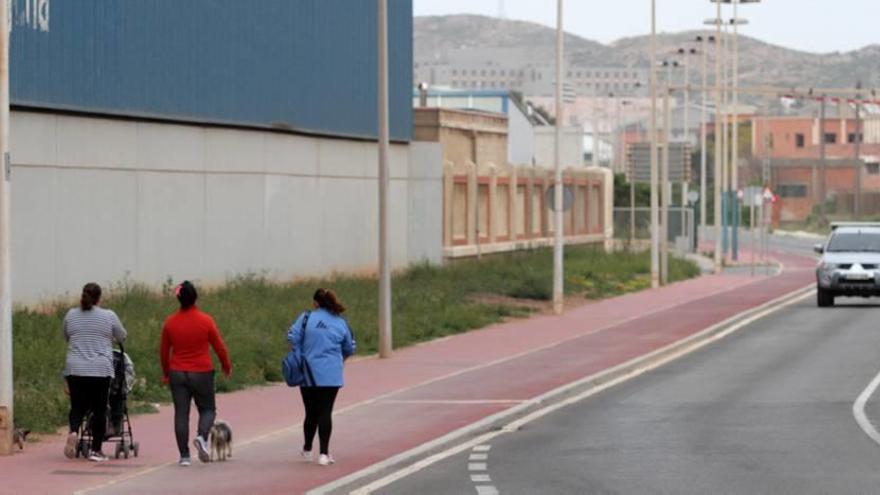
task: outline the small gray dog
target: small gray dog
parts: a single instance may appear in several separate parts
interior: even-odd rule
[[[216,421],[210,431],[211,460],[226,461],[228,457],[232,457],[232,433],[231,429],[227,423],[223,421]]]
[[[31,433],[29,429],[18,428],[14,430],[13,437],[13,445],[19,447],[19,450],[24,450],[24,447],[27,440],[27,436]]]

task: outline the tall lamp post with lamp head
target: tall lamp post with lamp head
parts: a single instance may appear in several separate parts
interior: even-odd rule
[[[715,42],[715,37],[711,35],[699,35],[694,40],[702,45],[701,54],[702,54],[701,75],[701,100],[700,104],[701,110],[700,137],[701,158],[700,163],[700,225],[702,231],[705,236],[706,224],[706,204],[708,199],[707,192],[707,141],[706,137],[707,117],[707,69],[708,45]]]
[[[729,21],[732,26],[733,32],[732,40],[733,44],[731,85],[732,107],[731,165],[730,176],[730,188],[733,193],[731,197],[733,212],[733,225],[731,243],[732,258],[738,260],[738,236],[739,210],[738,199],[735,193],[738,188],[738,174],[739,142],[738,138],[739,124],[738,92],[739,64],[738,35],[738,26],[747,24],[747,21],[738,17],[738,6],[741,4],[760,3],[761,0],[710,0],[710,2],[719,2],[733,5],[733,18]]]

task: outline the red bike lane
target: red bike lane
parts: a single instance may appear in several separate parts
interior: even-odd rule
[[[812,283],[813,259],[774,252],[786,269],[776,276],[712,275],[585,305],[558,316],[541,316],[510,322],[397,351],[392,359],[359,358],[346,366],[347,385],[338,401],[331,449],[338,462],[334,466],[322,467],[300,461],[302,408],[296,391],[283,386],[262,387],[218,397],[218,416],[233,425],[236,441],[233,459],[227,462],[180,468],[173,464],[176,460],[170,407],[163,407],[159,414],[134,417],[135,435],[141,443],[142,457],[97,464],[63,459],[60,440],[43,441],[21,454],[0,459],[0,493],[68,493],[80,490],[90,493],[300,493],[350,474],[569,383],[653,351]]]

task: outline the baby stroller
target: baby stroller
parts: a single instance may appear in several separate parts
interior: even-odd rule
[[[128,355],[124,352],[124,348],[120,343],[120,349],[113,349],[113,356],[114,376],[110,383],[108,398],[107,426],[104,440],[115,445],[114,457],[118,459],[121,455],[127,459],[131,455],[137,457],[139,453],[139,443],[134,440],[127,405],[127,396],[134,386],[135,376],[133,363]],[[89,427],[91,420],[91,411],[85,418],[79,430],[79,441],[76,448],[76,457],[87,457],[92,437]]]

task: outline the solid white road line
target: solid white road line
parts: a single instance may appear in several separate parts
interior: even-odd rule
[[[526,424],[536,420],[560,409],[583,400],[654,369],[658,368],[719,340],[740,329],[749,325],[766,316],[810,297],[814,297],[815,291],[810,290],[804,293],[778,304],[767,303],[766,308],[734,324],[709,338],[694,343],[656,361],[556,403],[540,409],[509,423],[501,429],[487,433],[424,459],[350,492],[351,495],[369,495],[377,490],[418,472],[436,463],[477,445],[486,443],[503,434],[516,431]],[[541,397],[554,395],[559,390],[570,389],[595,379],[595,376],[590,376],[535,398],[540,402]],[[688,338],[692,339],[727,323],[724,321]],[[665,349],[661,349],[650,354],[660,354]],[[779,299],[787,298],[789,294]]]
[[[880,374],[879,372],[858,397],[853,405],[853,413],[856,421],[869,438],[870,437],[876,444],[880,445],[880,434],[868,418],[865,411],[865,407],[868,401],[880,384]]]

